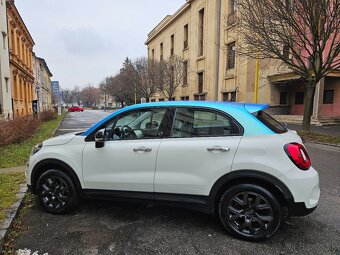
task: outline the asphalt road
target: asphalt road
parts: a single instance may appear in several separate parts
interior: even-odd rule
[[[84,201],[78,209],[69,215],[58,216],[45,213],[37,204],[33,205],[29,213],[23,217],[23,223],[29,227],[14,243],[16,250],[27,248],[42,254],[144,254],[272,254],[340,254],[340,148],[313,144],[306,144],[314,165],[320,175],[322,193],[319,206],[314,213],[305,217],[289,219],[289,224],[284,224],[277,234],[268,241],[260,243],[247,242],[236,239],[225,232],[222,228],[211,216],[189,210],[145,204],[136,204],[107,201]],[[107,114],[99,111],[86,111],[82,113],[71,113],[67,115],[58,133],[77,131],[90,125]]]
[[[110,113],[98,110],[92,110],[88,111],[86,110],[83,112],[69,112],[65,117],[55,135],[56,136],[67,133],[74,132],[79,132],[83,131],[87,129],[93,124],[97,122],[108,115]]]

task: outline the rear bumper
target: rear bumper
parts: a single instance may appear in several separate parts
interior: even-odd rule
[[[306,203],[300,202],[296,202],[298,203],[293,203],[292,205],[288,206],[288,215],[289,217],[294,216],[305,216],[313,212],[317,207],[317,206],[311,208],[307,208],[305,204]]]

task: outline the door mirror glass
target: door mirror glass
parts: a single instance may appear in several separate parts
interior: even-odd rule
[[[105,129],[100,129],[102,130],[97,131],[95,135],[95,146],[96,148],[100,148],[104,147],[105,143]]]

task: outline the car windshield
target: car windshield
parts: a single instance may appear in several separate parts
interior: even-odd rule
[[[262,111],[258,111],[258,112],[253,113],[253,115],[274,132],[279,134],[284,133],[288,131],[283,125],[268,114],[266,112]]]

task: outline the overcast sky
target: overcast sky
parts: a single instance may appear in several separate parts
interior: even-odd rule
[[[146,55],[147,49],[144,43],[147,39],[147,35],[167,14],[173,14],[186,0],[75,0],[16,0],[15,3],[36,44],[34,50],[37,56],[45,59],[53,75],[52,80],[59,80],[62,88],[73,88],[75,84],[82,87],[88,84],[97,85],[105,76],[115,74],[120,68],[125,57],[135,58]]]

